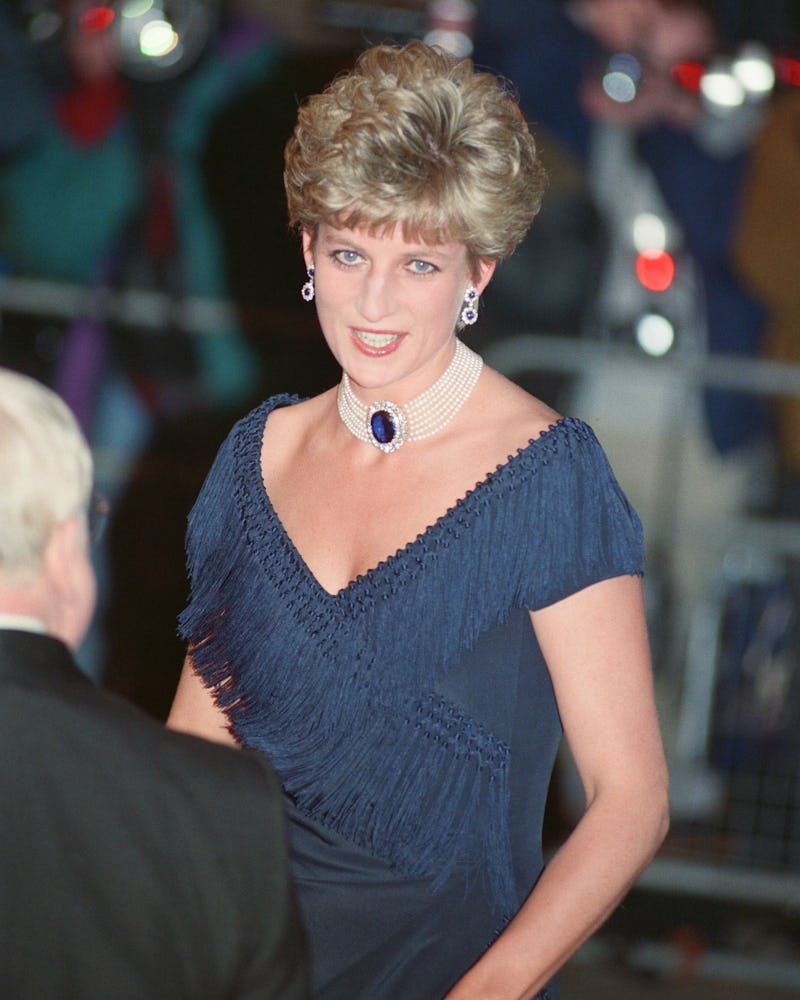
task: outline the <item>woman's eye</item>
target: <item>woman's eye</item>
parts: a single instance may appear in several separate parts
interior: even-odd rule
[[[334,253],[334,258],[341,263],[347,265],[351,265],[359,262],[361,256],[356,251],[350,250],[339,250]]]
[[[413,260],[410,265],[412,272],[419,274],[428,274],[436,270],[435,266],[428,262],[421,260]]]

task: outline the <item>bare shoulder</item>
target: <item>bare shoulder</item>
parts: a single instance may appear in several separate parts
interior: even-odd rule
[[[480,393],[476,399],[476,411],[479,411],[486,431],[508,443],[509,453],[519,447],[523,447],[532,439],[536,439],[561,419],[561,414],[541,400],[535,397],[498,372],[487,367],[480,385]]]
[[[319,395],[297,402],[290,406],[278,406],[270,412],[266,421],[263,434],[263,450],[269,452],[271,465],[279,461],[281,456],[291,454],[303,443],[314,428],[322,425],[335,397],[335,390],[329,390]]]
[[[315,421],[319,415],[327,409],[334,390],[328,390],[316,396],[301,400],[291,405],[277,406],[270,411],[266,423],[265,432],[282,434],[294,432],[301,432],[302,428]]]

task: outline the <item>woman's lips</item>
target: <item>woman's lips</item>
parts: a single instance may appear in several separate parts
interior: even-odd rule
[[[382,332],[357,329],[353,328],[351,332],[355,344],[360,351],[371,356],[383,356],[391,353],[398,348],[403,334],[394,332]]]

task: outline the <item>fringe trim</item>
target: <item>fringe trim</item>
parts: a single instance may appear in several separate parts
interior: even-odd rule
[[[409,876],[431,878],[434,891],[469,854],[486,867],[497,901],[508,914],[517,909],[508,826],[510,748],[436,693],[437,683],[486,629],[505,621],[513,608],[539,608],[604,577],[643,570],[641,529],[589,428],[577,420],[563,420],[500,466],[423,534],[336,595],[327,594],[310,575],[270,505],[261,477],[260,450],[264,421],[274,406],[291,404],[296,397],[281,396],[261,405],[234,428],[218,455],[190,518],[187,552],[193,599],[179,619],[180,632],[192,643],[195,664],[242,743],[266,751],[298,807]]]

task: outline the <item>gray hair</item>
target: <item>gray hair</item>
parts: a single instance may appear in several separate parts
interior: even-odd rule
[[[89,448],[73,414],[57,394],[33,379],[11,370],[0,368],[0,573],[5,576],[30,577],[38,572],[48,539],[54,526],[74,516],[87,517],[93,479],[93,464]]]

